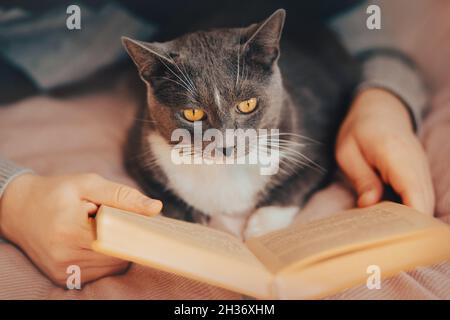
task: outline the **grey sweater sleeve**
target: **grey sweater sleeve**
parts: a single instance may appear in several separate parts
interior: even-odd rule
[[[25,168],[24,168],[17,166],[11,162],[0,157],[0,198],[2,197],[3,193],[7,186],[13,179],[22,174],[32,172],[32,170]]]
[[[363,3],[352,10],[338,16],[330,22],[331,28],[337,32],[344,44],[350,52],[360,60],[362,64],[362,79],[358,89],[360,90],[371,87],[376,87],[388,90],[401,99],[408,108],[416,128],[419,127],[424,113],[427,106],[427,96],[426,89],[419,72],[412,61],[402,53],[393,35],[392,22],[386,19],[381,6],[381,29],[370,30],[366,25],[366,21],[369,15],[366,11],[369,5],[368,1]]]

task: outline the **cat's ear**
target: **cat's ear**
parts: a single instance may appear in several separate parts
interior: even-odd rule
[[[271,66],[278,58],[280,49],[280,41],[285,19],[286,13],[284,9],[279,9],[272,14],[272,15],[262,22],[251,26],[247,28],[247,39],[244,45],[244,49],[250,57],[252,59],[267,66]]]
[[[168,48],[166,43],[150,43],[136,40],[126,37],[121,37],[122,43],[129,55],[132,59],[137,67],[142,77],[146,79],[151,76],[152,70],[155,70],[155,67],[161,63],[171,63],[171,57],[167,54]]]

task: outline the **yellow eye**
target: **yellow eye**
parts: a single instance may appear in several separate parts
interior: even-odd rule
[[[245,113],[249,113],[255,110],[255,109],[257,105],[257,100],[256,98],[252,98],[238,103],[237,107],[240,112]]]
[[[200,109],[184,109],[183,112],[184,117],[189,121],[193,122],[195,121],[199,121],[203,119],[205,115],[204,111]]]

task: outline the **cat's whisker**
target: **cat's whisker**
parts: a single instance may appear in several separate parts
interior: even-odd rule
[[[300,157],[305,159],[307,161],[304,161],[300,159],[298,159],[297,155],[291,155],[291,157],[285,157],[285,159],[292,160],[296,159],[300,161],[298,162],[305,166],[315,170],[323,174],[327,173],[326,172],[326,170],[321,166],[307,157],[303,155],[299,155]],[[287,154],[290,155],[289,151],[287,151]]]
[[[144,160],[143,164],[143,168],[146,169],[150,168],[150,169],[154,166],[158,164],[158,159],[155,157],[150,157],[152,158],[148,158]]]
[[[291,163],[287,161],[282,161],[280,164],[280,169],[284,171],[287,175],[298,174],[299,170],[299,165],[295,163]],[[303,165],[300,166],[303,167]]]
[[[287,154],[285,154],[283,158],[283,159],[282,163],[286,165],[292,164],[293,167],[297,169],[297,170],[301,168],[308,167],[308,165],[302,161],[295,157],[292,157]]]
[[[165,52],[167,53],[165,53],[161,55],[164,59],[165,60],[171,64],[177,67],[177,68],[181,73],[181,71],[177,65],[175,61],[171,55],[172,54]]]
[[[202,158],[203,156],[203,148],[201,147],[196,147],[195,145],[191,144],[187,144],[183,145],[175,145],[171,148],[176,151],[182,156],[191,157],[197,157]]]
[[[175,80],[167,77],[152,77],[156,79],[158,78],[173,82],[184,88],[186,90],[192,94],[190,89],[183,84],[178,81]]]
[[[135,160],[136,159],[142,159],[146,160],[147,156],[150,154],[150,150],[146,150],[145,152],[138,153],[131,157],[131,159]]]
[[[306,165],[298,159],[295,159],[295,160],[286,153],[282,151],[279,152],[279,153],[283,167],[279,166],[279,170],[283,173],[287,175],[290,175],[298,172],[299,165],[302,167]],[[270,153],[270,150],[262,148],[260,148],[259,151],[259,156],[264,150],[266,153]],[[291,163],[286,161],[282,161],[284,160],[282,159],[291,160]],[[286,168],[282,168],[284,167],[288,167]]]
[[[317,144],[323,144],[323,143],[314,139],[303,135],[292,133],[285,132],[281,132],[279,133],[275,133],[259,135],[261,137],[272,137],[285,136],[297,138],[307,140]]]
[[[193,95],[195,95],[195,93],[185,81],[175,72],[161,59],[160,60],[165,67],[179,80],[185,85],[185,89],[190,93]]]
[[[187,72],[184,72],[178,65],[172,57],[171,60],[172,62],[179,71],[183,77],[189,85],[190,89],[191,87],[192,92],[196,92],[197,91],[194,84],[192,80],[187,74]]]
[[[293,146],[304,147],[308,145],[309,144],[294,141],[281,139],[266,139],[266,141],[273,145],[279,144],[282,145],[289,145]]]
[[[189,75],[189,74],[186,69],[186,66],[183,64],[182,64],[185,76],[191,84],[194,92],[197,92],[198,90],[196,85],[192,79]]]
[[[242,34],[241,36],[242,31],[240,28],[239,32],[239,36],[238,41],[239,44],[237,54],[237,65],[236,80],[235,87],[237,88],[239,83],[240,71],[240,64],[241,46],[241,42]]]
[[[145,119],[139,118],[132,118],[136,121],[143,122],[143,123],[147,123],[156,124],[157,122],[157,121]]]
[[[301,152],[292,148],[291,148],[288,146],[279,146],[279,148],[286,151],[291,152],[297,155],[302,158],[309,163],[318,169],[325,172],[326,171],[324,168],[314,161]]]
[[[281,151],[279,152],[284,152],[285,156],[284,158],[288,159],[292,161],[296,160],[295,161],[302,165],[304,165],[317,170],[322,173],[325,173],[326,171],[324,168],[314,161],[299,151],[293,148],[292,148],[288,145],[279,145],[275,147]]]
[[[259,139],[258,144],[263,145],[265,145],[273,147],[282,146],[295,148],[295,147],[299,148],[303,148],[308,145],[307,144],[293,141],[280,139],[263,139],[265,140],[260,140]]]

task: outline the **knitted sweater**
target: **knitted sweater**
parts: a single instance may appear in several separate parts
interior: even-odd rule
[[[6,187],[13,179],[22,174],[32,172],[32,170],[18,166],[7,160],[0,157],[0,200]]]

